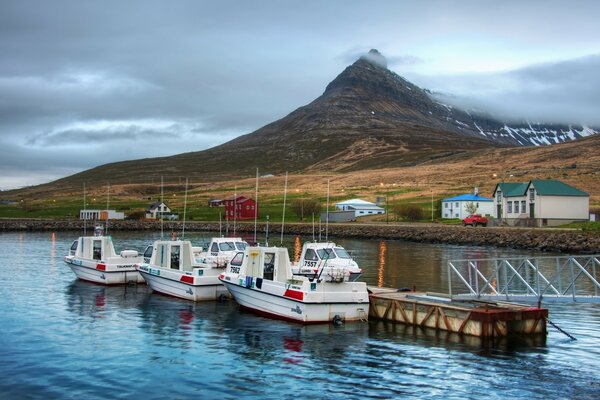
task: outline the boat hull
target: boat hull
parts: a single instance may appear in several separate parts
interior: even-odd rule
[[[176,271],[171,271],[146,265],[139,265],[138,270],[149,287],[154,291],[163,294],[191,301],[217,300],[222,296],[230,297],[228,292],[218,279],[218,275],[210,276],[196,276],[183,273]],[[186,277],[189,282],[182,281],[182,277]]]
[[[113,285],[135,283],[143,283],[144,281],[139,272],[135,269],[134,264],[124,264],[114,265],[93,261],[80,259],[73,257],[67,256],[64,260],[71,269],[78,279],[105,285]]]
[[[274,294],[265,292],[226,281],[222,281],[238,304],[243,308],[257,313],[275,318],[307,324],[314,323],[325,323],[333,321],[337,318],[344,321],[351,321],[364,320],[368,317],[369,306],[369,302],[353,302],[343,303],[331,302],[309,303],[284,297]]]

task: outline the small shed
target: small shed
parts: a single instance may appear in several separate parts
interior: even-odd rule
[[[345,222],[356,221],[356,216],[354,210],[348,211],[336,211],[322,212],[320,216],[321,221],[336,222]]]

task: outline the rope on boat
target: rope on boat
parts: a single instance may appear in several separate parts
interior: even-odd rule
[[[572,340],[577,340],[576,338],[567,332],[565,331],[556,324],[546,317],[545,316],[545,321],[547,322],[556,329],[568,337]]]

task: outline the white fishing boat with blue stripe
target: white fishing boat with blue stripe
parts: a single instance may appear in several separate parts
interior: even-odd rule
[[[192,301],[215,300],[223,296],[229,297],[228,293],[217,277],[223,272],[229,260],[236,252],[238,248],[243,250],[247,246],[245,242],[238,238],[214,238],[206,251],[201,247],[193,246],[189,240],[159,240],[148,246],[144,254],[144,261],[135,267],[152,290],[163,294]]]
[[[141,263],[142,259],[137,250],[124,250],[116,254],[111,236],[104,236],[104,229],[99,226],[95,228],[94,236],[81,236],[71,244],[69,255],[65,256],[64,260],[79,279],[101,284],[109,285],[133,283],[143,283],[144,281],[141,275],[135,270],[135,264]]]

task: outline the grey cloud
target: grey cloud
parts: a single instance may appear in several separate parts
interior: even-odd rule
[[[438,93],[436,97],[443,102],[467,109],[485,112],[503,118],[541,122],[568,123],[581,123],[596,126],[600,126],[600,91],[600,54],[576,59],[535,65],[502,73],[469,74],[436,76],[412,76],[422,86],[429,88]]]

